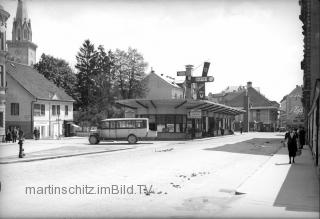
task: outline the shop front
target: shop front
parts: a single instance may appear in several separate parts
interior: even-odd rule
[[[125,117],[138,117],[149,118],[149,128],[154,131],[157,131],[158,135],[158,139],[185,139],[200,138],[210,136],[214,136],[233,133],[234,127],[233,123],[236,115],[244,113],[244,111],[205,100],[168,99],[159,99],[155,100],[145,99],[129,99],[125,100],[120,100],[116,103],[125,110]]]

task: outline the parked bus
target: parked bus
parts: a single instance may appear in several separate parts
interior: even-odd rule
[[[102,120],[101,126],[95,131],[90,132],[89,140],[90,144],[97,144],[101,141],[106,140],[127,140],[130,144],[134,144],[138,142],[142,138],[150,137],[149,123],[147,118],[115,118],[113,119],[108,119]],[[149,137],[148,135],[149,132]]]

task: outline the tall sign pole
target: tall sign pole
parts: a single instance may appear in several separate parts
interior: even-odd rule
[[[192,77],[192,73],[193,65],[188,65],[184,66],[186,67],[186,75],[185,73],[186,78],[185,83],[186,83],[185,96],[186,99],[192,99],[191,85],[192,83],[191,84]]]
[[[209,62],[205,62],[202,74],[204,76],[198,77],[193,77],[192,75],[193,65],[186,65],[186,70],[184,71],[179,71],[177,72],[177,76],[184,76],[186,77],[185,82],[185,99],[205,99],[205,83],[208,82],[213,82],[215,78],[211,76],[207,76],[210,64]]]
[[[198,85],[197,99],[205,99],[205,82],[199,82]],[[207,77],[208,72],[210,65],[210,63],[208,62],[204,62],[204,65],[202,73],[202,77]]]

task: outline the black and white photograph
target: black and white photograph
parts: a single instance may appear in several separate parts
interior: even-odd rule
[[[320,0],[12,0],[0,0],[0,218],[315,218],[319,218],[320,144]]]

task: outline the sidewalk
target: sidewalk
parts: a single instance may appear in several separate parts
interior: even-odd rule
[[[133,149],[136,147],[127,145],[128,146],[116,144],[118,145],[92,145],[84,147],[85,146],[62,146],[38,151],[34,151],[26,154],[27,155],[23,158],[18,158],[18,152],[17,150],[17,155],[13,155],[0,157],[0,164],[5,164],[36,161],[42,160],[55,159],[60,158],[77,156],[102,153],[119,151],[124,150]]]
[[[261,168],[254,173],[241,185],[237,188],[237,192],[244,193],[243,197],[232,204],[232,208],[226,212],[227,216],[233,215],[239,217],[251,215],[250,217],[302,218],[319,218],[319,181],[317,177],[316,169],[314,165],[310,149],[306,147],[302,150],[302,155],[295,158],[296,164],[288,164],[289,161],[287,148],[283,147]]]

